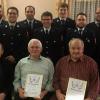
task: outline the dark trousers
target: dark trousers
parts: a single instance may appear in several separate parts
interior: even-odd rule
[[[6,96],[4,100],[12,100],[13,87],[14,86],[9,86],[9,87],[8,89],[7,87]]]
[[[20,98],[18,94],[19,93],[15,93],[15,99],[13,100],[36,100],[33,98],[29,97],[25,99]],[[50,100],[50,99],[54,94],[54,92],[48,92],[47,95],[41,100]]]

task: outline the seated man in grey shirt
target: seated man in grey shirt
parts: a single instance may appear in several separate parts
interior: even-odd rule
[[[15,92],[17,92],[17,97],[15,94],[15,100],[37,100],[36,98],[29,98],[29,97],[27,98],[24,96],[25,90],[24,91],[25,86],[26,78],[28,74],[41,74],[43,75],[42,88],[40,96],[40,99],[39,100],[49,100],[49,98],[46,98],[47,94],[51,91],[53,90],[52,85],[52,81],[54,72],[54,68],[53,63],[50,61],[51,60],[42,56],[41,55],[42,49],[42,45],[40,41],[36,39],[31,39],[28,44],[28,48],[29,56],[24,58],[20,60],[16,66],[15,71],[15,78],[13,83],[14,85]]]

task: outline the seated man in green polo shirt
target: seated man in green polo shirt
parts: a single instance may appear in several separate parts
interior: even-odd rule
[[[42,45],[40,41],[36,39],[31,39],[28,44],[28,48],[29,56],[24,58],[20,60],[16,66],[15,71],[15,79],[13,85],[14,83],[15,92],[17,92],[18,96],[16,97],[15,95],[15,100],[37,100],[36,98],[25,97],[25,86],[26,78],[28,74],[42,74],[43,76],[42,87],[40,95],[40,99],[39,100],[49,100],[49,98],[46,98],[47,94],[51,91],[53,90],[52,85],[52,81],[54,72],[54,68],[53,63],[50,61],[51,60],[42,56],[41,55],[42,49]]]

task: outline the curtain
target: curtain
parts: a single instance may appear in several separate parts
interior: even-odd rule
[[[70,13],[70,17],[73,19],[75,19],[76,15],[80,12],[83,12],[87,14],[88,22],[90,22],[94,21],[95,13],[96,8],[99,7],[100,7],[100,0],[69,0]],[[92,17],[91,18],[91,16],[92,16]]]

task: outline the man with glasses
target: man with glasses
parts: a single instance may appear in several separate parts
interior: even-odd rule
[[[62,48],[62,35],[60,30],[52,26],[53,18],[52,13],[47,11],[45,12],[43,12],[41,16],[41,21],[43,25],[43,27],[41,27],[36,30],[35,29],[35,33],[34,35],[36,36],[32,36],[37,38],[42,42],[43,46],[43,50],[42,55],[49,58],[53,61],[53,62],[55,65],[58,60],[62,55],[62,50],[61,52]]]

